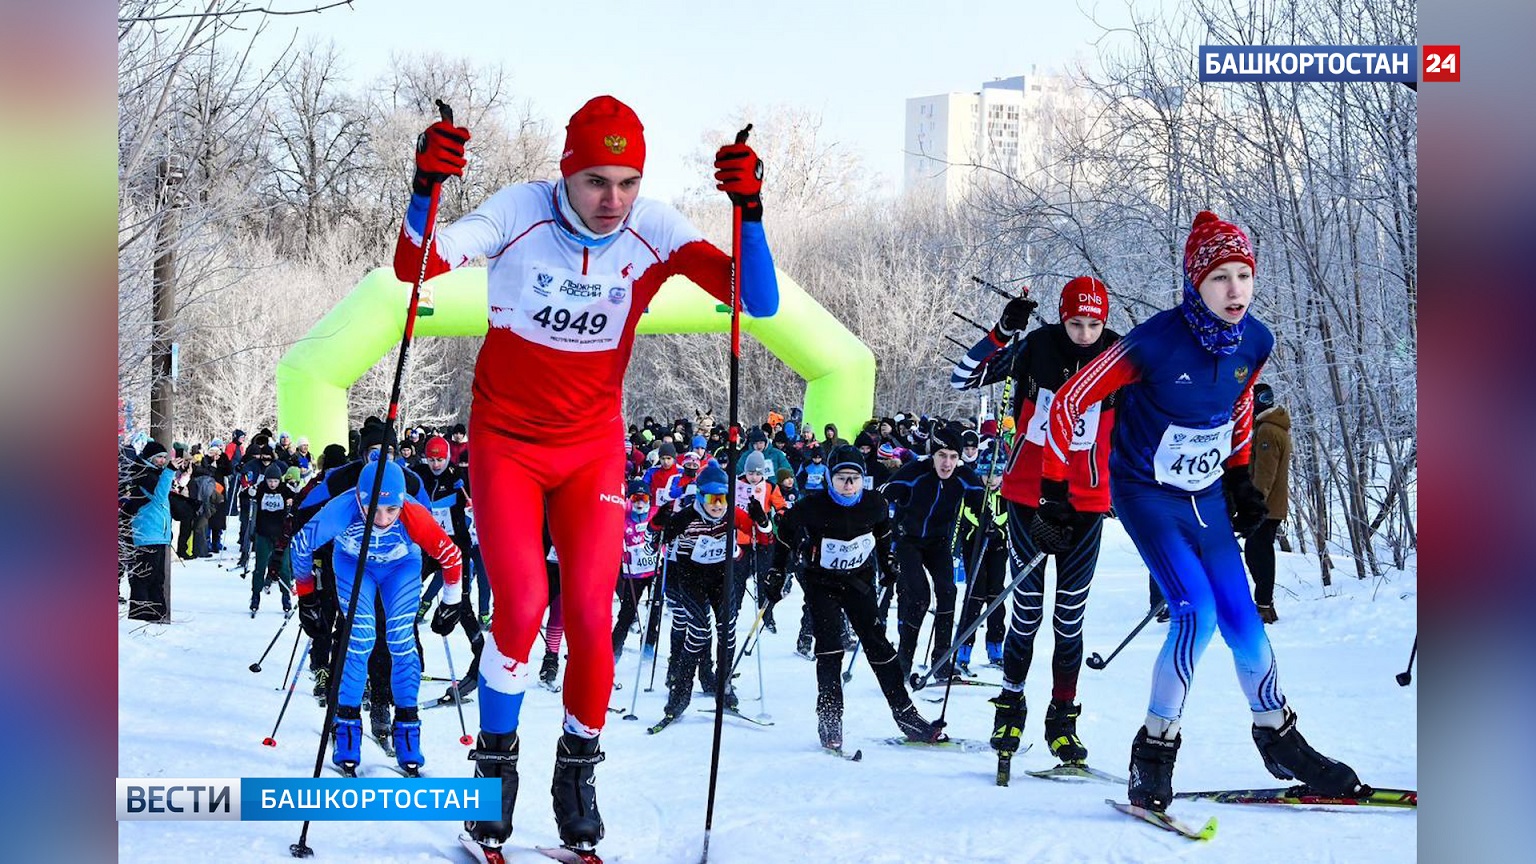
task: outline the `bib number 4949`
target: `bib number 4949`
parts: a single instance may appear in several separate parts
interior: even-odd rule
[[[608,316],[603,313],[591,313],[584,311],[573,317],[569,309],[545,306],[530,317],[542,327],[558,332],[569,330],[585,335],[597,335],[602,333],[609,321]]]

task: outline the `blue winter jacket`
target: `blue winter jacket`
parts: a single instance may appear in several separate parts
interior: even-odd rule
[[[168,466],[162,470],[152,489],[142,489],[138,491],[148,493],[148,500],[140,506],[133,516],[131,522],[134,546],[169,545],[172,541],[172,522],[169,503],[169,496],[176,472],[174,468]],[[152,465],[148,470],[153,471]]]

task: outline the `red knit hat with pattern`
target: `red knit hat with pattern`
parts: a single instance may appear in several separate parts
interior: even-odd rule
[[[435,435],[428,439],[423,448],[422,454],[424,458],[431,459],[447,459],[450,455],[450,448],[447,440],[440,436]]]
[[[1222,264],[1237,261],[1245,263],[1256,270],[1252,246],[1246,234],[1234,224],[1222,220],[1212,211],[1201,211],[1195,218],[1185,246],[1184,263],[1185,274],[1191,285],[1197,289],[1210,272]]]
[[[633,110],[612,96],[603,95],[592,98],[572,116],[566,128],[567,135],[560,163],[562,176],[569,177],[588,168],[607,165],[625,166],[643,172],[645,149],[642,124]]]
[[[1108,310],[1108,294],[1106,286],[1094,277],[1075,277],[1062,287],[1059,308],[1059,321],[1064,322],[1073,317],[1088,317],[1103,321],[1107,320]]]

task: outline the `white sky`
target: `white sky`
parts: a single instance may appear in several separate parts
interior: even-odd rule
[[[1090,10],[1109,23],[1126,19],[1125,0],[889,0],[879,3],[778,0],[731,3],[720,0],[586,0],[570,3],[500,0],[355,0],[354,4],[317,14],[270,18],[266,45],[276,50],[298,29],[301,40],[334,38],[346,57],[354,84],[369,80],[386,68],[391,52],[432,52],[506,64],[515,96],[527,99],[554,130],[562,130],[569,115],[591,96],[609,92],[633,107],[645,125],[648,152],[644,195],[670,200],[696,182],[685,163],[706,129],[723,126],[735,107],[783,104],[821,112],[827,137],[849,146],[881,180],[879,194],[895,194],[901,181],[905,98],[954,91],[974,91],[987,80],[1055,68],[1096,55],[1091,43],[1101,32],[1089,19]],[[311,0],[279,0],[273,8],[294,9],[311,5]],[[1136,0],[1143,8],[1177,0]]]

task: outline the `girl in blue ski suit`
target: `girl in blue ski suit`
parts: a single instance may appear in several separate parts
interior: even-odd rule
[[[333,762],[350,774],[360,760],[360,705],[368,658],[378,635],[379,622],[375,621],[375,596],[382,598],[385,613],[384,636],[392,659],[392,690],[395,706],[392,736],[398,763],[409,771],[423,765],[417,704],[422,664],[415,646],[415,616],[421,592],[421,553],[424,549],[441,564],[444,578],[443,600],[432,623],[433,632],[448,634],[456,624],[462,592],[460,551],[425,507],[407,496],[404,471],[392,461],[371,461],[360,470],[355,494],[333,497],[293,538],[291,548],[293,571],[299,575],[297,590],[301,600],[313,591],[312,560],[314,550],[332,540],[337,602],[343,616],[350,607],[354,589],[360,589],[338,690]],[[370,493],[381,465],[384,473],[361,583],[354,585]]]
[[[1197,661],[1218,627],[1231,650],[1254,718],[1253,737],[1268,770],[1280,779],[1296,779],[1326,794],[1354,794],[1360,787],[1354,770],[1315,751],[1296,729],[1296,719],[1279,686],[1273,651],[1250,595],[1235,534],[1251,534],[1268,515],[1249,475],[1253,386],[1275,343],[1270,329],[1247,314],[1253,293],[1254,258],[1250,241],[1240,229],[1205,210],[1196,217],[1184,251],[1184,296],[1179,307],[1159,313],[1137,327],[1066,382],[1050,410],[1039,507],[1030,530],[1043,550],[1056,551],[1073,516],[1067,489],[1067,455],[1075,424],[1086,409],[1117,390],[1121,393],[1109,460],[1112,499],[1120,520],[1168,600],[1173,619],[1155,667],[1149,713],[1133,744],[1128,791],[1131,803],[1161,811],[1172,800],[1171,772],[1181,741],[1179,721]]]

